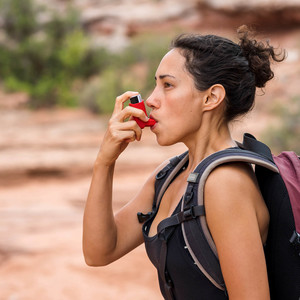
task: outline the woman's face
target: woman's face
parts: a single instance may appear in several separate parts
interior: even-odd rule
[[[192,75],[185,69],[185,59],[180,53],[178,49],[171,49],[163,58],[157,70],[155,77],[156,85],[152,93],[145,103],[152,109],[151,116],[158,122],[150,129],[156,134],[157,140],[160,145],[170,145],[178,142],[182,142],[186,143],[189,139],[193,137],[200,127],[202,115],[202,104],[206,93],[196,89]]]

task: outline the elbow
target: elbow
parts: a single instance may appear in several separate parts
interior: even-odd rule
[[[87,266],[92,267],[100,267],[108,265],[110,263],[105,263],[103,262],[90,259],[89,259],[85,257],[85,262]]]
[[[109,264],[109,262],[104,262],[100,260],[93,259],[85,257],[84,257],[86,265],[90,267],[100,267],[105,266]]]
[[[99,256],[89,255],[84,253],[84,259],[87,266],[92,267],[101,267],[109,265],[112,261],[103,257]]]
[[[105,249],[102,247],[98,247],[90,243],[86,243],[83,239],[82,249],[84,260],[87,266],[94,267],[99,267],[106,266],[113,262],[115,257],[115,253],[113,249]]]

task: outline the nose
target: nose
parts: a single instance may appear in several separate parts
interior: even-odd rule
[[[146,101],[146,105],[153,109],[154,108],[158,108],[160,103],[157,91],[156,92],[156,87],[152,92],[150,96],[148,97]]]

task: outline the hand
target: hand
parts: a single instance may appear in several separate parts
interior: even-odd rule
[[[128,91],[121,95],[116,98],[114,110],[111,117],[109,121],[108,128],[103,139],[97,159],[97,161],[100,161],[106,165],[109,166],[113,164],[121,153],[125,150],[129,143],[135,141],[135,140],[139,141],[142,135],[142,131],[138,124],[134,121],[132,117],[137,117],[143,121],[147,122],[149,119],[143,111],[139,109],[129,106],[124,109],[124,104],[131,97],[138,94],[137,92],[132,92]],[[128,122],[126,120],[129,118]]]

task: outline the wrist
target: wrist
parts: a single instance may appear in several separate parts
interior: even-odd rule
[[[109,161],[105,159],[105,158],[100,155],[98,155],[94,163],[94,170],[101,169],[109,169],[114,167],[115,163],[115,161]]]

